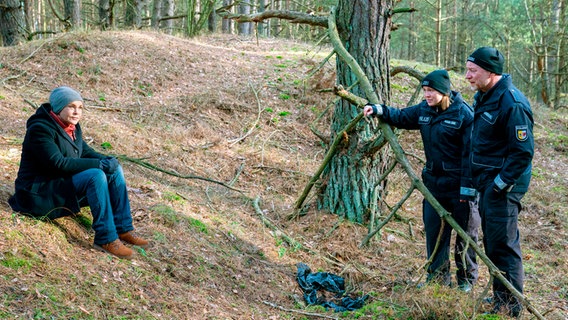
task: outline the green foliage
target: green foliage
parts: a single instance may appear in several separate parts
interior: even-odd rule
[[[94,75],[100,75],[102,72],[102,67],[98,64],[95,65],[89,68],[88,72]]]
[[[284,257],[287,251],[288,250],[284,247],[279,247],[278,250],[278,257],[280,258]]]
[[[156,213],[164,218],[166,223],[171,226],[175,225],[181,222],[182,220],[175,210],[171,207],[167,205],[163,204],[157,204],[149,208],[152,211]]]
[[[89,230],[92,228],[92,222],[90,218],[82,214],[79,214],[74,216],[74,220],[86,229]]]
[[[28,259],[24,259],[16,257],[12,255],[6,255],[0,262],[3,266],[16,270],[23,268],[27,273],[31,268],[32,264],[31,263]]]
[[[101,146],[103,150],[112,150],[113,148],[110,142],[104,142],[100,144],[102,145]]]
[[[168,192],[164,192],[164,193],[162,196],[163,199],[174,202],[179,201],[183,201],[183,198],[178,194],[174,192],[166,191]]]
[[[290,99],[290,95],[286,93],[280,93],[279,96],[279,98],[283,100],[287,100]]]
[[[396,83],[391,83],[391,89],[396,90],[403,93],[408,92],[414,89],[408,88],[410,87],[400,85]]]
[[[200,220],[189,217],[188,216],[188,220],[189,222],[191,227],[201,232],[201,233],[208,234],[208,228],[206,224],[201,221]]]

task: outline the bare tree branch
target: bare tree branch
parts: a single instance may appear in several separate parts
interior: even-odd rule
[[[269,10],[255,14],[245,15],[247,14],[234,14],[226,12],[220,12],[219,15],[224,18],[229,19],[235,20],[237,22],[261,22],[268,19],[275,18],[286,20],[288,20],[292,23],[298,23],[310,25],[314,26],[327,27],[327,17],[323,16],[316,16],[301,12],[288,11],[272,10]]]

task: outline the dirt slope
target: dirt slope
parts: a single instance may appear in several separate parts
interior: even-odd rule
[[[314,209],[301,219],[287,220],[294,202],[321,161],[326,150],[308,127],[335,97],[317,90],[332,87],[334,76],[330,63],[314,77],[308,78],[311,70],[329,53],[329,49],[290,41],[260,40],[218,35],[189,40],[151,32],[69,33],[56,38],[0,50],[0,166],[2,170],[0,198],[0,318],[151,319],[314,319],[320,316],[354,318],[465,318],[481,312],[487,307],[474,305],[485,287],[477,286],[473,297],[445,288],[414,289],[414,284],[423,275],[424,251],[419,194],[414,196],[369,248],[357,248],[368,229]],[[13,191],[25,121],[46,98],[53,87],[66,84],[80,90],[89,106],[81,125],[93,147],[120,156],[128,180],[136,229],[155,243],[148,251],[140,250],[133,261],[121,261],[93,250],[88,209],[76,217],[46,223],[13,214],[5,201]],[[550,319],[563,319],[568,312],[567,260],[567,114],[536,107],[538,145],[533,187],[525,202],[526,209],[521,222],[527,273],[527,294]],[[313,270],[343,275],[353,296],[370,295],[367,309],[343,314],[305,306],[295,278],[296,263],[306,262]],[[394,100],[406,101],[416,82],[397,76],[394,81],[402,88]],[[420,146],[416,134],[403,133],[401,138],[406,149],[420,155]],[[331,114],[327,114],[316,126],[325,135]],[[199,179],[195,176],[227,183],[242,192]],[[165,171],[149,169],[134,163],[140,159]],[[404,186],[404,175],[394,175],[391,184]],[[482,267],[480,284],[486,284],[489,277]],[[288,236],[302,246],[291,245]],[[256,198],[260,209],[255,211]]]

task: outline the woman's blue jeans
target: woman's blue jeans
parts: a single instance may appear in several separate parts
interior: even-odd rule
[[[113,174],[106,174],[100,169],[89,169],[74,175],[72,179],[77,193],[77,197],[82,204],[86,198],[87,203],[90,208],[93,219],[92,226],[95,232],[94,243],[98,245],[103,245],[112,242],[118,238],[118,234],[124,233],[133,230],[132,219],[126,184],[122,168],[120,165]]]

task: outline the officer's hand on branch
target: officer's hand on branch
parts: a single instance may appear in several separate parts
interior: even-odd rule
[[[363,110],[364,116],[377,115],[379,116],[383,114],[383,106],[379,104],[373,104],[370,103],[366,104]]]
[[[108,157],[104,159],[99,160],[101,161],[99,166],[105,173],[110,174],[114,173],[117,169],[119,164],[117,159],[113,157]]]

